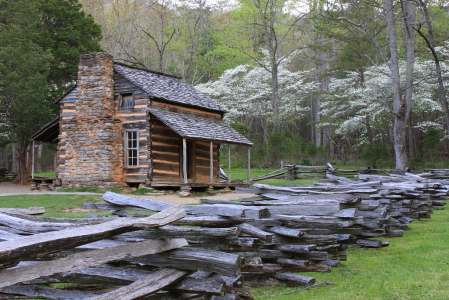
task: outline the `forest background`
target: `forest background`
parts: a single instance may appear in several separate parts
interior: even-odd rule
[[[0,19],[0,36],[15,36],[15,44],[0,41],[0,89],[4,91],[0,97],[0,115],[3,124],[0,128],[0,166],[12,170],[16,162],[30,154],[27,137],[58,114],[58,109],[50,105],[57,96],[74,83],[78,55],[102,50],[112,54],[117,61],[178,76],[215,100],[228,110],[225,120],[255,143],[251,152],[252,168],[271,168],[279,166],[280,161],[305,165],[319,165],[328,161],[384,168],[415,169],[430,167],[449,167],[448,143],[449,113],[447,98],[449,86],[449,5],[446,1],[402,0],[347,0],[341,1],[251,0],[207,2],[203,0],[84,0],[38,0],[0,0],[2,7]],[[54,145],[37,145],[38,172],[54,168]],[[232,149],[232,163],[234,167],[246,166],[246,149]],[[28,118],[27,133],[16,124]],[[23,109],[31,100],[34,117]],[[227,165],[227,151],[223,151],[222,164]],[[22,108],[11,103],[23,103]]]

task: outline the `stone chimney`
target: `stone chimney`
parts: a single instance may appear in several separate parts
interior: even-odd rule
[[[114,81],[113,58],[110,54],[100,52],[100,53],[81,55],[80,59],[78,75],[78,85],[79,89],[76,104],[77,116],[78,120],[86,120],[93,121],[101,118],[112,118],[114,113]]]
[[[78,91],[75,105],[76,109],[75,116],[67,126],[65,174],[67,178],[62,179],[62,186],[96,186],[102,188],[120,187],[123,176],[123,143],[120,122],[114,115],[114,81],[113,58],[110,54],[100,52],[80,56],[78,76]]]

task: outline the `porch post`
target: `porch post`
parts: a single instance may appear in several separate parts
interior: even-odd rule
[[[184,183],[187,183],[187,153],[186,138],[183,138],[183,177]]]
[[[231,180],[231,156],[230,145],[232,145],[228,143],[228,184],[230,184]]]
[[[32,179],[34,179],[34,155],[35,157],[34,152],[35,142],[33,139],[32,146]]]
[[[250,156],[250,146],[248,146],[248,184],[250,184],[250,178],[251,180],[250,173],[250,167],[251,163]]]
[[[213,143],[211,140],[210,145],[210,183],[213,183]]]

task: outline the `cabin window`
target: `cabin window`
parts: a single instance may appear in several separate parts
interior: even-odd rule
[[[135,167],[139,167],[139,131],[135,130],[131,131],[125,131],[125,166],[128,167],[134,168]]]
[[[132,93],[129,93],[125,94],[121,94],[120,99],[120,108],[122,109],[126,109],[133,108],[134,106],[134,98]]]

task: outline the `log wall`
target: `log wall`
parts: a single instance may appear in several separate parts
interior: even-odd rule
[[[210,182],[210,143],[208,142],[196,141],[195,146],[196,146],[195,157],[196,166],[195,171],[195,176],[196,182]],[[213,181],[218,183],[219,169],[219,148],[220,144],[214,143],[213,148]]]
[[[174,132],[174,131],[157,119],[152,118],[150,122],[151,137],[151,141],[150,145],[151,149],[150,154],[150,162],[152,170],[152,175],[150,179],[151,181],[160,182],[181,182],[181,175],[180,171],[181,159],[180,153],[182,150],[182,140],[179,135]]]
[[[121,120],[122,133],[122,144],[124,144],[124,131],[131,129],[138,129],[139,135],[139,168],[133,167],[131,168],[124,166],[123,177],[124,182],[129,183],[142,183],[149,179],[150,168],[149,167],[149,123],[146,115],[146,111],[150,102],[149,95],[145,92],[115,71],[114,78],[115,85],[114,92],[114,104],[116,117]],[[134,97],[134,108],[124,109],[119,108],[120,95],[132,93]],[[125,152],[123,155],[123,161],[125,158]]]
[[[58,138],[59,140],[57,148],[57,168],[58,172],[57,176],[61,175],[62,178],[70,176],[66,173],[65,162],[65,157],[66,143],[67,133],[66,131],[68,122],[73,119],[75,115],[76,109],[75,105],[78,89],[76,88],[70,92],[61,100],[60,105],[60,113],[59,134]]]

